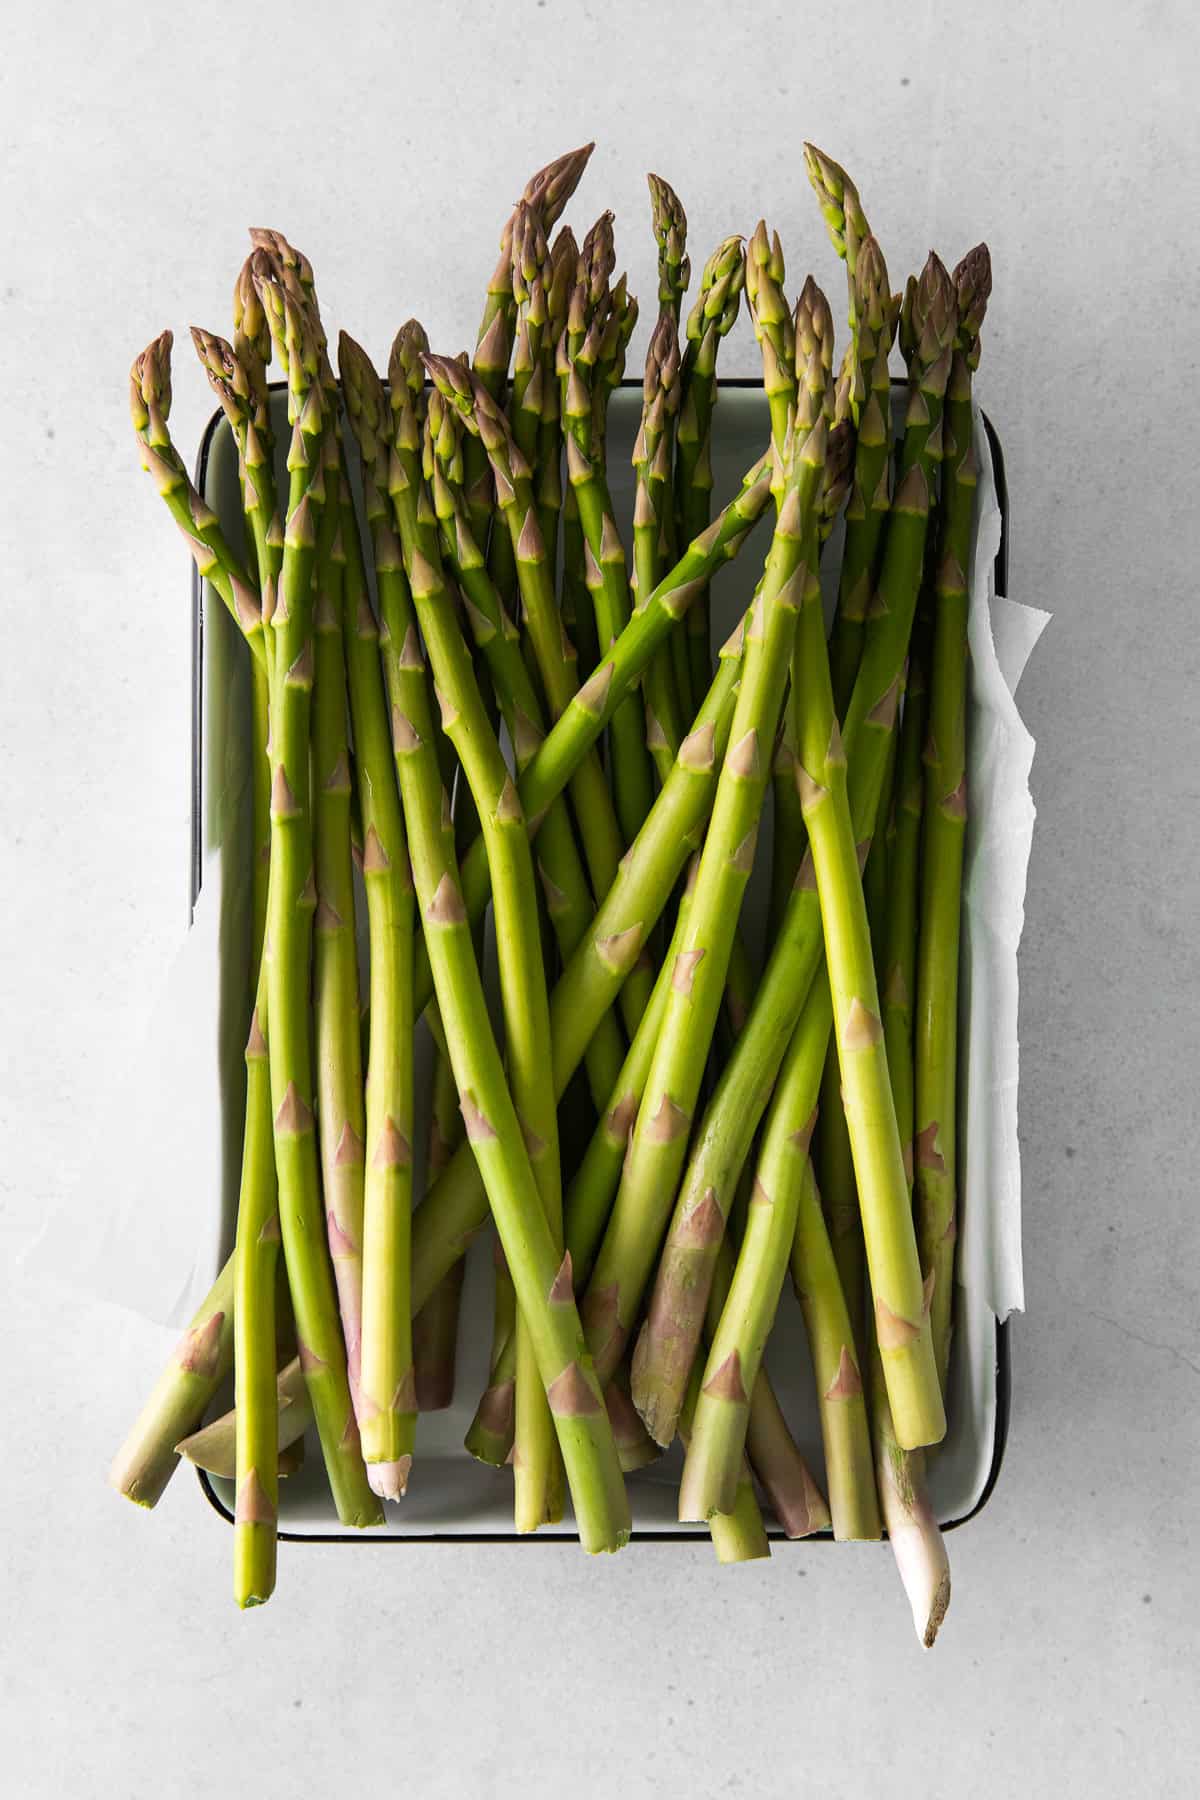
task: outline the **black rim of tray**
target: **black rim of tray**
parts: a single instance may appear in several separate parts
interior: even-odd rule
[[[514,1530],[490,1532],[418,1532],[386,1533],[338,1531],[308,1533],[280,1530],[278,1541],[301,1544],[349,1543],[374,1546],[498,1544],[517,1543],[571,1545],[576,1541],[570,1532],[519,1534]],[[191,786],[192,797],[191,902],[193,908],[201,887],[202,813],[203,631],[203,583],[194,562],[192,568],[192,705]],[[973,1520],[989,1502],[1000,1475],[1008,1437],[1011,1403],[1011,1371],[1008,1321],[995,1321],[996,1387],[993,1447],[988,1473],[979,1497],[968,1513],[940,1525],[943,1532],[956,1530]],[[980,411],[990,448],[1001,523],[1001,536],[995,562],[996,592],[1007,593],[1009,517],[1007,481],[1001,442],[987,413]],[[631,1541],[686,1545],[703,1540],[703,1529],[664,1531],[633,1526]],[[194,481],[203,494],[212,440],[224,417],[219,408],[213,413],[205,429],[198,452]],[[207,1471],[197,1469],[199,1486],[214,1511],[232,1526],[235,1517],[215,1489]],[[772,1544],[834,1542],[831,1530],[793,1540],[770,1530]],[[732,378],[718,382],[718,389],[761,389],[761,382],[753,378]],[[620,386],[640,390],[642,382],[626,378]],[[272,392],[285,390],[285,382],[269,383]],[[904,388],[905,382],[893,380],[893,388]]]

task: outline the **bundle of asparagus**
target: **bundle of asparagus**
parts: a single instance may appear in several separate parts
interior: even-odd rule
[[[806,166],[848,281],[848,342],[838,362],[832,308],[810,275],[791,305],[781,244],[764,223],[715,247],[679,336],[690,271],[683,204],[661,176],[649,176],[659,280],[634,459],[636,503],[624,537],[611,495],[607,416],[637,317],[604,212],[580,244],[560,219],[590,160],[590,144],[536,173],[506,223],[473,355],[435,355],[416,320],[399,328],[383,380],[360,344],[340,333],[335,375],[309,261],[278,231],[257,231],[235,286],[232,337],[191,333],[238,448],[245,530],[228,533],[193,485],[170,433],[170,332],[135,360],[130,397],[143,463],[248,647],[253,691],[255,911],[237,1243],[115,1461],[113,1484],[153,1507],[182,1456],[235,1480],[235,1597],[244,1606],[266,1601],[274,1587],[279,1486],[313,1425],[339,1520],[374,1527],[420,1475],[418,1413],[450,1403],[465,1248],[493,1221],[494,1327],[490,1375],[465,1444],[482,1462],[512,1467],[517,1530],[561,1519],[567,1494],[584,1548],[617,1551],[632,1529],[624,1477],[681,1438],[680,1519],[706,1523],[723,1562],[767,1556],[764,1504],[788,1537],[890,1538],[923,1642],[932,1643],[950,1594],[945,1549],[925,1491],[925,1459],[943,1436],[953,1315],[957,978],[965,817],[966,605],[975,469],[971,391],[991,273],[984,245],[949,272],[934,253],[898,297],[850,177],[810,145]],[[712,513],[717,362],[744,298],[760,348],[770,436],[727,505]],[[808,1331],[823,1447],[825,1495],[797,1449],[762,1362],[789,1269]],[[414,1209],[414,1040],[423,1015],[436,1043],[425,1200]],[[767,803],[773,813],[769,938],[756,962],[741,931]],[[744,617],[713,659],[707,591],[715,572],[741,555]],[[286,479],[277,479],[268,366],[287,382]],[[819,580],[843,514],[834,626],[827,641]],[[481,927],[490,906],[499,971],[498,1020],[484,995]],[[894,432],[889,362],[897,339],[907,374],[907,409]],[[362,907],[369,949],[362,1030],[355,914]],[[234,1409],[203,1422],[232,1369]],[[765,561],[742,548],[766,515]]]

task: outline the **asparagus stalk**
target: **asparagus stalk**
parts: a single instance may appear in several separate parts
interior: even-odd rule
[[[802,814],[794,777],[795,761],[794,738],[789,709],[785,709],[772,765],[773,826],[771,878],[767,934],[772,944],[778,938],[804,851],[805,839]]]
[[[687,1375],[696,1351],[707,1294],[728,1208],[740,1170],[823,951],[821,915],[811,855],[806,855],[747,1023],[707,1111],[678,1200],[649,1313],[634,1361],[633,1397],[657,1442],[672,1435]],[[873,833],[894,726],[903,665],[921,580],[929,488],[937,462],[926,446],[935,424],[948,365],[946,349],[953,317],[949,278],[932,256],[914,293],[909,416],[901,452],[897,504],[890,516],[878,586],[884,602],[869,620],[864,652],[847,718],[848,792],[855,838],[864,846]]]
[[[214,588],[245,638],[255,661],[267,668],[267,651],[260,597],[255,586],[229,544],[216,517],[195,488],[170,437],[168,422],[172,397],[170,371],[173,334],[166,330],[143,350],[133,364],[130,376],[130,405],[134,428],[140,442],[142,463],[187,542],[200,576]]]
[[[571,347],[576,334],[569,329],[560,338],[557,367],[561,383],[561,415],[568,475],[584,536],[586,579],[597,624],[600,652],[603,656],[629,620],[630,602],[625,556],[608,489],[601,444],[594,423],[600,395],[596,384],[596,367],[610,303],[607,288],[592,302],[581,258],[581,269],[571,301],[571,314],[582,314],[586,325],[577,349]],[[634,838],[652,802],[653,786],[640,705],[632,695],[615,710],[610,727],[610,746],[617,815],[626,842]]]
[[[175,1444],[175,1451],[195,1466],[221,1478],[234,1480],[236,1468],[236,1439],[239,1411],[237,1406]],[[312,1420],[312,1411],[299,1358],[295,1356],[279,1370],[275,1382],[275,1416],[277,1449],[279,1453],[279,1474],[283,1474],[283,1454],[297,1444]]]
[[[341,543],[341,455],[332,431],[326,439],[325,494],[316,572],[317,591],[313,615],[314,683],[312,710],[312,756],[314,852],[317,904],[314,919],[314,1045],[317,1065],[318,1133],[322,1184],[331,1257],[337,1288],[351,1393],[361,1425],[362,1253],[364,1216],[364,1150],[366,1127],[358,1002],[359,986],[351,844],[351,783],[347,729],[347,684],[343,637],[345,553]]]
[[[156,1505],[180,1461],[177,1445],[197,1429],[210,1402],[232,1367],[236,1252],[231,1255],[179,1339],[142,1410],[113,1461],[108,1478],[110,1485],[127,1499],[148,1509]]]
[[[589,935],[557,983],[551,998],[552,1076],[556,1099],[562,1096],[597,1022],[613,1005],[638,946],[667,902],[709,809],[731,722],[738,669],[738,646],[732,642],[695,731],[681,748],[679,763],[634,846]],[[415,1305],[420,1306],[445,1273],[460,1258],[486,1218],[486,1201],[473,1175],[469,1158],[458,1152],[435,1189],[436,1204],[418,1213],[413,1239],[413,1288]]]
[[[673,370],[668,404],[657,424],[658,451],[649,457],[647,491],[658,525],[658,538],[664,562],[673,562],[678,542],[673,500],[676,426],[680,397],[679,373],[680,359],[678,330],[682,302],[690,277],[690,260],[686,254],[687,217],[679,197],[663,178],[653,174],[647,176],[650,189],[653,231],[658,244],[659,320],[656,329],[673,348],[668,358]],[[686,633],[674,633],[668,642],[666,652],[682,722],[691,720],[700,696],[708,686],[709,676],[694,690]]]
[[[519,649],[516,634],[475,544],[460,493],[452,481],[455,464],[461,460],[456,416],[436,391],[431,394],[425,441],[425,463],[442,532],[442,548],[464,594],[467,619],[488,667],[515,756],[519,780],[544,737],[544,715],[536,687]],[[547,809],[538,837],[538,867],[552,928],[561,954],[569,959],[589,926],[595,908],[564,801],[560,796]],[[586,1061],[593,1098],[599,1106],[610,1090],[624,1052],[617,1019],[605,1015],[586,1051]]]
[[[881,1531],[872,1462],[870,1426],[865,1405],[855,1322],[847,1305],[810,1160],[802,1171],[795,1233],[789,1257],[793,1284],[803,1313],[815,1378],[825,1460],[827,1488],[834,1535],[837,1539],[877,1539]],[[826,1039],[832,1017],[827,978],[819,977],[820,998],[814,993],[806,1013],[819,1006],[824,1015]]]
[[[342,1523],[377,1524],[382,1519],[363,1467],[330,1268],[324,1252],[319,1178],[314,1128],[309,983],[315,889],[310,794],[310,723],[313,676],[313,588],[320,447],[326,416],[317,372],[317,346],[310,321],[281,286],[264,276],[258,290],[268,316],[283,320],[278,342],[288,357],[289,413],[294,423],[289,459],[292,487],[277,601],[269,619],[273,636],[271,713],[272,817],[269,935],[270,954],[266,957],[270,1078],[281,1229],[300,1347],[327,1472]]]
[[[235,1456],[234,1598],[242,1608],[267,1602],[275,1588],[278,1496],[278,1458],[275,1344],[275,1295],[280,1230],[274,1144],[272,1135],[270,1069],[263,1025],[268,1005],[269,970],[265,961],[259,973],[259,991],[245,1052],[247,1092],[235,1254],[234,1306]]]
[[[506,223],[501,236],[499,260],[488,284],[473,364],[474,371],[495,399],[501,393],[511,354],[517,312],[511,277],[515,213]],[[539,170],[527,182],[521,199],[538,210],[545,232],[550,232],[578,185],[595,144],[590,143],[559,157]],[[486,455],[481,445],[468,442],[465,447],[464,468],[473,531],[486,551],[492,494]]]
[[[664,470],[670,471],[669,421],[678,410],[680,361],[677,329],[670,311],[663,311],[650,338],[645,366],[641,423],[632,458],[635,471],[636,495],[633,523],[634,591],[650,594],[660,581],[666,559],[661,500]],[[675,632],[647,667],[643,685],[646,721],[646,743],[664,781],[685,732],[685,708],[677,687],[669,647],[679,636]],[[658,467],[658,475],[652,484],[651,471]],[[686,698],[691,701],[690,678]]]
[[[809,1006],[789,1050],[767,1119],[743,1237],[728,1297],[710,1342],[679,1494],[679,1517],[687,1521],[730,1511],[737,1490],[749,1415],[749,1396],[759,1372],[766,1340],[772,1326],[792,1247],[813,1122],[813,1106],[802,1120],[798,1110],[810,1096],[812,1064],[820,1068],[829,1026],[828,1008]]]
[[[552,801],[563,791],[588,751],[605,728],[616,705],[639,680],[651,655],[696,595],[695,583],[708,582],[716,569],[734,558],[765,505],[770,486],[763,459],[752,466],[739,492],[699,540],[695,541],[646,602],[642,601],[606,661],[576,694],[524,771],[517,786],[526,816],[535,827]],[[481,840],[477,839],[463,858],[463,895],[470,919],[480,917],[488,896],[487,863]],[[416,980],[418,1010],[427,1005],[431,992],[428,959],[419,954]]]
[[[802,609],[791,673],[797,751],[797,777],[821,907],[846,1114],[850,1130],[879,1340],[898,1438],[907,1448],[938,1441],[946,1429],[918,1260],[890,1083],[847,782],[847,762],[834,707],[818,590],[814,582],[816,604]]]
[[[602,1380],[614,1369],[632,1327],[684,1161],[693,1112],[724,986],[733,936],[750,867],[768,772],[766,747],[774,741],[800,596],[795,577],[800,565],[802,538],[817,507],[826,442],[825,422],[818,412],[825,374],[814,357],[820,387],[814,396],[817,418],[803,417],[780,446],[776,476],[778,514],[761,595],[747,631],[741,684],[682,949],[675,961],[671,994],[616,1203],[584,1302],[585,1323]]]
[[[829,1528],[831,1512],[791,1434],[765,1370],[761,1369],[751,1389],[746,1439],[748,1454],[754,1471],[786,1536],[793,1541]],[[736,1263],[728,1241],[723,1240],[718,1250],[705,1321],[705,1334],[710,1337],[717,1329],[732,1285]],[[694,1364],[690,1373],[699,1378],[701,1368]]]
[[[679,412],[676,430],[675,507],[677,541],[687,543],[704,530],[710,519],[712,485],[711,444],[713,418],[717,399],[716,366],[720,343],[736,321],[745,280],[745,258],[741,237],[725,238],[711,255],[702,272],[699,292],[687,322],[687,344],[682,357]],[[705,692],[711,678],[711,634],[708,591],[705,587],[688,613],[686,628],[693,698]]]
[[[914,1085],[913,1056],[913,1003],[916,987],[920,854],[923,806],[922,755],[927,725],[928,633],[918,617],[912,638],[899,742],[894,801],[895,832],[889,861],[883,941],[881,994],[884,1035],[905,1169],[910,1189],[913,1181]]]
[[[447,358],[428,356],[425,363],[436,386],[483,442],[498,482],[498,502],[514,544],[527,625],[550,710],[558,718],[578,692],[571,666],[571,646],[566,642],[557,611],[529,473],[504,418],[481,383],[472,380],[461,366]],[[571,781],[576,817],[595,892],[608,891],[624,846],[599,759],[590,751],[581,761]]]
[[[414,1380],[418,1414],[443,1410],[452,1404],[455,1381],[457,1345],[464,1267],[461,1262],[448,1272],[420,1311],[414,1314],[412,1326]],[[447,1055],[439,1049],[435,1054],[426,1155],[426,1186],[432,1187],[462,1140],[462,1127],[453,1075]]]
[[[949,1605],[951,1586],[949,1562],[944,1541],[929,1500],[925,1479],[926,1453],[922,1450],[904,1450],[897,1441],[889,1405],[886,1380],[877,1347],[872,1347],[872,1431],[880,1506],[897,1568],[910,1603],[915,1629],[924,1648],[932,1647]]]
[[[496,1468],[502,1468],[511,1457],[514,1440],[516,1367],[517,1348],[515,1291],[498,1237],[494,1247],[494,1317],[488,1381],[464,1440],[465,1447],[476,1459]]]
[[[992,282],[987,246],[979,245],[955,269],[959,345],[952,366],[945,416],[948,468],[942,494],[942,524],[931,665],[917,970],[914,1068],[916,1202],[922,1265],[932,1285],[931,1319],[937,1368],[944,1391],[949,1361],[957,1213],[957,1005],[963,859],[967,809],[965,760],[968,589],[966,571],[969,566],[976,481],[970,380],[979,356],[979,334]]]
[[[385,667],[392,707],[396,767],[408,825],[414,875],[428,951],[468,1138],[482,1175],[523,1312],[530,1326],[572,1493],[581,1540],[590,1551],[619,1548],[628,1536],[629,1518],[616,1453],[572,1297],[560,1280],[561,1262],[531,1166],[521,1124],[506,1082],[490,1021],[461,890],[452,833],[444,827],[450,813],[437,764],[425,672],[411,596],[402,566],[377,568],[386,636]],[[418,1309],[428,1294],[413,1289]]]
[[[193,327],[190,334],[210,385],[217,396],[237,443],[243,490],[243,510],[250,537],[259,587],[277,580],[282,549],[282,527],[276,503],[272,457],[273,443],[264,365],[270,354],[270,333],[247,264],[235,292],[235,314],[242,330],[236,332],[243,354],[219,336]],[[251,657],[253,768],[253,881],[252,988],[256,986],[266,922],[270,822],[269,811],[270,771],[266,752],[268,697],[266,666]],[[243,300],[243,286],[249,286],[250,301]]]
[[[770,1555],[769,1541],[755,1494],[749,1466],[743,1456],[739,1469],[734,1502],[728,1512],[712,1514],[707,1520],[718,1562],[730,1564],[766,1558]],[[694,1372],[680,1413],[679,1434],[685,1450],[690,1450],[694,1413],[699,1393],[699,1374]]]
[[[784,294],[785,263],[778,233],[768,238],[765,221],[760,220],[746,250],[745,279],[747,299],[763,362],[763,383],[770,413],[772,441],[782,445],[798,402],[795,324]]]
[[[858,254],[852,288],[857,329],[852,347],[853,399],[857,429],[853,491],[846,511],[846,529],[837,605],[830,641],[831,679],[839,718],[843,717],[854,684],[890,500],[888,485],[891,436],[891,413],[889,359],[895,325],[886,266],[875,238],[867,238]]]
[[[399,413],[394,440],[395,463],[390,485],[410,584],[438,692],[444,728],[456,748],[481,820],[490,868],[510,1080],[533,1174],[556,1247],[562,1248],[562,1202],[555,1100],[545,1076],[551,1057],[550,1024],[533,859],[519,799],[483,704],[469,654],[458,627],[441,560],[438,528],[421,469],[419,428],[412,409]],[[518,1319],[514,1465],[517,1529],[524,1532],[561,1517],[561,1476],[550,1411],[538,1373],[532,1330],[522,1315]]]

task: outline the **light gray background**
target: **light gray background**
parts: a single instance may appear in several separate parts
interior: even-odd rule
[[[507,4],[167,9],[60,3],[21,9],[0,68],[6,228],[0,243],[4,648],[0,663],[3,1309],[5,1626],[0,1671],[6,1773],[21,1796],[297,1795],[340,1784],[434,1796],[866,1795],[1181,1795],[1195,1791],[1197,1384],[1196,1068],[1200,1061],[1197,907],[1197,30],[1186,4],[917,6],[903,28],[878,0],[843,7]],[[163,324],[224,323],[246,222],[280,224],[314,258],[326,313],[382,355],[398,320],[418,310],[442,347],[470,340],[500,221],[532,166],[588,135],[601,142],[575,218],[612,204],[635,290],[653,295],[643,170],[660,167],[686,198],[696,253],[764,213],[784,234],[793,278],[808,266],[841,292],[799,158],[807,135],[849,163],[898,276],[934,244],[951,260],[985,234],[998,277],[979,388],[1006,441],[1013,519],[1011,594],[1056,612],[1020,693],[1039,747],[1022,1009],[1028,1317],[1013,1329],[1015,1409],[1006,1469],[986,1514],[952,1540],[955,1600],[941,1643],[921,1657],[886,1549],[784,1549],[767,1565],[719,1572],[705,1550],[648,1548],[599,1565],[561,1549],[285,1550],[271,1608],[239,1617],[228,1599],[228,1536],[185,1479],[148,1518],[105,1491],[104,1467],[165,1347],[155,1329],[28,1281],[14,1260],[49,1208],[89,1174],[95,1094],[136,1108],[141,1025],[181,927],[188,835],[187,560],[138,464],[125,410],[128,361]],[[182,345],[174,416],[180,445],[193,445],[212,404]],[[753,341],[742,327],[725,358],[728,373],[754,369]]]

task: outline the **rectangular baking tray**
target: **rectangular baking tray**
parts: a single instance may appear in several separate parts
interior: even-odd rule
[[[221,883],[222,953],[214,976],[230,997],[229,1051],[221,1070],[227,1179],[222,1201],[226,1245],[233,1242],[244,1078],[238,1005],[247,983],[249,795],[245,777],[249,724],[247,660],[219,597],[193,572],[192,900],[215,871]],[[486,1234],[468,1255],[462,1301],[456,1390],[451,1408],[419,1417],[412,1480],[404,1503],[390,1507],[383,1530],[349,1532],[338,1525],[312,1433],[304,1468],[280,1485],[280,1538],[286,1541],[366,1544],[570,1541],[574,1529],[569,1510],[562,1524],[519,1539],[511,1523],[511,1476],[476,1463],[463,1449],[463,1438],[486,1380],[491,1333],[490,1245]],[[996,1319],[979,1295],[956,1288],[957,1319],[947,1438],[929,1465],[930,1496],[943,1529],[956,1529],[978,1514],[997,1485],[1006,1442],[1010,1405],[1009,1327]],[[811,1369],[801,1314],[788,1282],[765,1360],[794,1435],[820,1481],[823,1460]],[[768,439],[769,423],[760,383],[722,381],[713,440],[714,507],[724,504]],[[681,1457],[678,1445],[661,1460],[628,1477],[636,1540],[682,1544],[706,1536],[704,1527],[677,1523],[674,1514]],[[196,484],[236,542],[242,538],[236,448],[220,411],[209,420],[198,452]],[[641,383],[630,381],[613,394],[610,418],[610,477],[618,520],[632,517],[633,485],[630,455],[640,416]],[[714,647],[722,641],[745,610],[769,537],[762,521],[753,542],[716,578],[712,598]],[[996,564],[996,592],[1007,591],[1008,507],[1001,443],[988,418],[977,417],[977,450],[991,461],[1003,526]],[[746,902],[745,931],[751,949],[761,943],[769,867],[770,805]],[[417,1194],[423,1190],[421,1111],[427,1103],[430,1048],[422,1026],[417,1045]],[[214,1509],[232,1524],[232,1483],[199,1472],[200,1485]],[[285,390],[276,383],[271,396],[281,456],[288,440]],[[895,383],[892,399],[900,419],[904,385]],[[773,1542],[788,1542],[767,1516]],[[964,1018],[960,1042],[970,1042]]]

